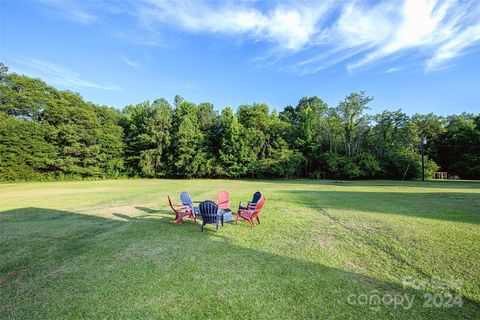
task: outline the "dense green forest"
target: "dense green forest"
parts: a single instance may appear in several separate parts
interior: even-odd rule
[[[336,106],[329,106],[318,97],[304,97],[294,106],[286,106],[280,113],[261,103],[239,106],[236,111],[227,106],[219,114],[209,102],[196,104],[176,95],[173,106],[163,98],[127,106],[121,110],[84,101],[78,93],[58,90],[40,80],[8,72],[8,67],[0,64],[0,181],[134,177],[165,177],[194,178],[198,177],[319,178],[351,179],[360,178],[416,179],[421,176],[420,135],[426,135],[426,176],[431,177],[434,171],[441,170],[464,179],[480,179],[480,114],[463,114],[444,117],[433,114],[408,116],[400,110],[388,111],[373,115],[367,113],[372,98],[361,92],[350,94]]]

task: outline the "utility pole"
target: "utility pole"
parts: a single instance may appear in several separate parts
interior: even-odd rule
[[[427,143],[427,139],[426,138],[422,133],[421,138],[421,152],[422,170],[422,181],[425,181],[425,174],[424,157],[424,148]]]

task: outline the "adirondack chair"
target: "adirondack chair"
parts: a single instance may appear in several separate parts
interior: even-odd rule
[[[256,205],[256,204],[260,199],[262,195],[260,195],[262,194],[258,191],[254,193],[253,197],[251,202],[243,201],[242,200],[239,204],[239,210],[242,209],[244,210],[249,208],[250,205]]]
[[[194,211],[187,206],[183,205],[177,205],[173,204],[169,196],[167,196],[169,205],[172,209],[176,215],[174,220],[177,226],[182,220],[183,220],[187,218],[191,218],[195,221],[193,222],[196,223],[196,217]]]
[[[230,207],[230,196],[229,192],[225,190],[222,190],[217,193],[217,200],[216,202],[218,206],[219,210],[223,212],[225,222],[232,221],[233,221],[232,213]]]
[[[202,218],[202,227],[201,229],[203,233],[204,226],[207,224],[216,224],[216,232],[218,232],[219,222],[223,227],[223,214],[218,212],[218,205],[213,202],[214,201],[207,200],[202,202],[201,202],[199,207],[200,211],[200,214]]]
[[[180,194],[180,198],[182,202],[182,204],[190,208],[196,215],[198,212],[198,207],[195,207],[194,205],[194,201],[192,201],[190,194],[187,192],[185,191]]]
[[[238,222],[239,218],[241,218],[249,222],[252,226],[253,227],[255,226],[254,221],[255,218],[260,225],[260,221],[258,216],[260,212],[263,207],[265,201],[265,197],[261,196],[257,203],[253,204],[254,203],[250,203],[247,209],[239,209],[237,215],[237,217],[235,223],[236,225]]]

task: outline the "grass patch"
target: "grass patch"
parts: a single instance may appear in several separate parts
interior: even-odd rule
[[[112,181],[0,184],[0,318],[245,318],[286,319],[355,318],[438,319],[479,318],[480,305],[480,182],[426,182],[372,181],[345,182],[300,180],[287,181],[249,180],[117,180]],[[268,200],[261,215],[262,225],[252,228],[243,221],[239,225],[227,224],[216,234],[210,224],[202,234],[199,226],[187,221],[176,227],[172,222],[173,215],[165,204],[167,195],[178,197],[180,191],[189,190],[195,200],[214,199],[219,188],[229,189],[235,205],[260,189]],[[386,303],[363,303],[357,298],[374,295],[413,297],[411,306]],[[447,302],[448,297],[461,296],[462,306],[425,307],[427,294],[436,295]],[[404,285],[406,276],[425,286]],[[437,284],[449,280],[457,284],[443,288]]]

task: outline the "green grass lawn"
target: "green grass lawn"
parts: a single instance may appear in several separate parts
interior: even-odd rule
[[[46,319],[77,318],[153,318],[314,319],[385,318],[408,319],[474,319],[480,317],[480,182],[426,182],[372,181],[344,182],[300,180],[271,181],[243,180],[120,180],[115,181],[2,184],[0,188],[0,318]],[[241,200],[249,200],[254,191],[261,190],[267,199],[260,217],[262,224],[253,228],[246,222],[227,224],[216,233],[212,224],[202,233],[199,226],[189,220],[176,227],[172,221],[173,216],[166,203],[167,194],[177,198],[181,191],[189,191],[195,200],[215,199],[217,191],[224,188],[231,192],[233,207]]]

